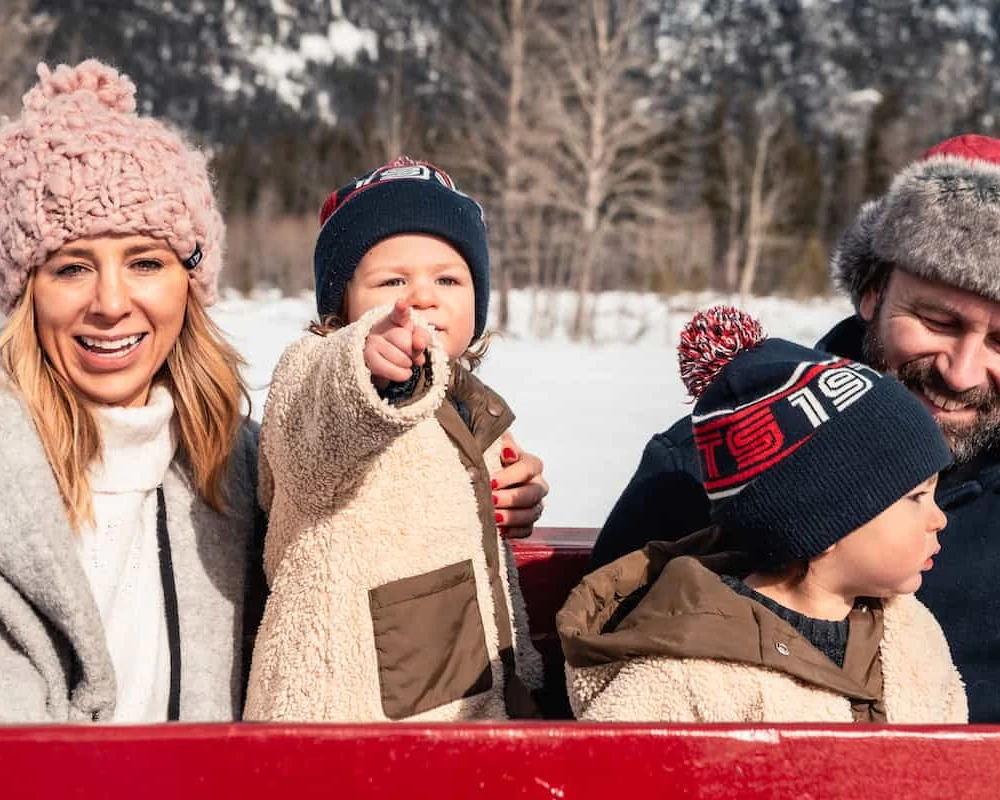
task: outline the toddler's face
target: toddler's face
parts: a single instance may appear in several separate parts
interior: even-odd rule
[[[842,539],[823,556],[835,566],[844,585],[856,596],[883,597],[914,592],[922,584],[922,572],[933,567],[933,558],[940,549],[937,533],[946,526],[946,517],[935,502],[934,495],[937,479],[935,475],[909,492],[870,521]]]
[[[437,338],[451,360],[461,356],[471,343],[475,327],[475,298],[471,272],[461,254],[447,242],[437,237],[424,234],[401,234],[382,240],[371,248],[361,260],[345,291],[345,312],[348,324],[354,322],[367,311],[375,307],[392,303],[402,295],[437,331]]]

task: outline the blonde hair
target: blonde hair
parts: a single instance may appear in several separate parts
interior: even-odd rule
[[[489,331],[485,331],[479,338],[472,340],[465,352],[456,360],[471,372],[475,371],[479,367],[489,348],[493,334]],[[308,327],[308,331],[319,336],[325,336],[349,324],[340,314],[327,314],[319,320],[311,321]]]
[[[244,400],[249,414],[250,397],[239,370],[246,363],[211,319],[191,287],[181,333],[156,377],[171,390],[179,432],[179,450],[189,462],[198,494],[213,509],[223,513],[226,503],[223,481],[230,453],[245,417],[240,408]],[[87,403],[55,369],[41,347],[36,330],[33,296],[34,272],[28,278],[23,295],[0,332],[0,364],[21,393],[34,422],[74,530],[94,520],[88,468],[101,452],[100,428]]]

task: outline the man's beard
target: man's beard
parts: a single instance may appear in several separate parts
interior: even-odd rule
[[[934,355],[906,363],[897,369],[890,368],[886,359],[883,345],[877,334],[878,307],[872,321],[867,324],[863,344],[863,353],[868,365],[880,371],[894,376],[909,389],[915,393],[924,396],[923,389],[929,389],[933,394],[961,404],[976,411],[976,415],[970,423],[959,425],[936,419],[951,451],[955,463],[964,463],[1000,442],[1000,395],[991,383],[959,392],[952,391],[933,365]]]

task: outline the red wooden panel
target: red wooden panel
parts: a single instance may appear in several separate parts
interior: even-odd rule
[[[531,537],[513,541],[513,547],[519,570],[520,585],[526,602],[534,644],[541,654],[545,669],[545,686],[535,697],[543,714],[547,719],[570,719],[572,715],[566,693],[562,652],[555,626],[555,616],[571,590],[581,579],[598,531],[594,529],[568,528],[536,528]]]
[[[215,726],[73,727],[0,728],[0,763],[3,797],[195,800],[236,797],[242,800],[325,797],[412,800],[471,797],[504,800],[516,797],[576,800],[619,798],[827,798],[834,800],[995,797],[1000,780],[1000,728],[970,727],[941,728],[845,726],[600,726],[581,723],[430,726],[266,726],[247,723]]]
[[[532,633],[537,638],[551,638],[555,633],[555,616],[571,590],[581,579],[598,531],[591,528],[537,528],[531,537],[512,541],[522,591],[528,608]]]
[[[1000,783],[1000,726],[907,727],[774,725],[757,727],[741,725],[693,726],[602,725],[569,723],[438,725],[212,725],[0,727],[0,797],[196,800],[234,796],[244,800],[319,797],[421,799],[480,797],[506,800],[516,797],[576,800],[619,798],[828,798],[832,800],[995,797]],[[554,631],[554,614],[582,574],[596,530],[543,529],[514,545],[536,640],[547,647],[553,687],[561,681],[561,663]]]

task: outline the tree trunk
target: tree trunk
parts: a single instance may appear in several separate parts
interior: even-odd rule
[[[741,298],[747,297],[751,292],[759,264],[760,253],[763,237],[770,220],[765,218],[764,197],[764,187],[765,171],[768,161],[771,142],[777,131],[777,125],[769,123],[760,132],[757,143],[751,180],[746,228],[746,252],[739,283],[739,294]]]

